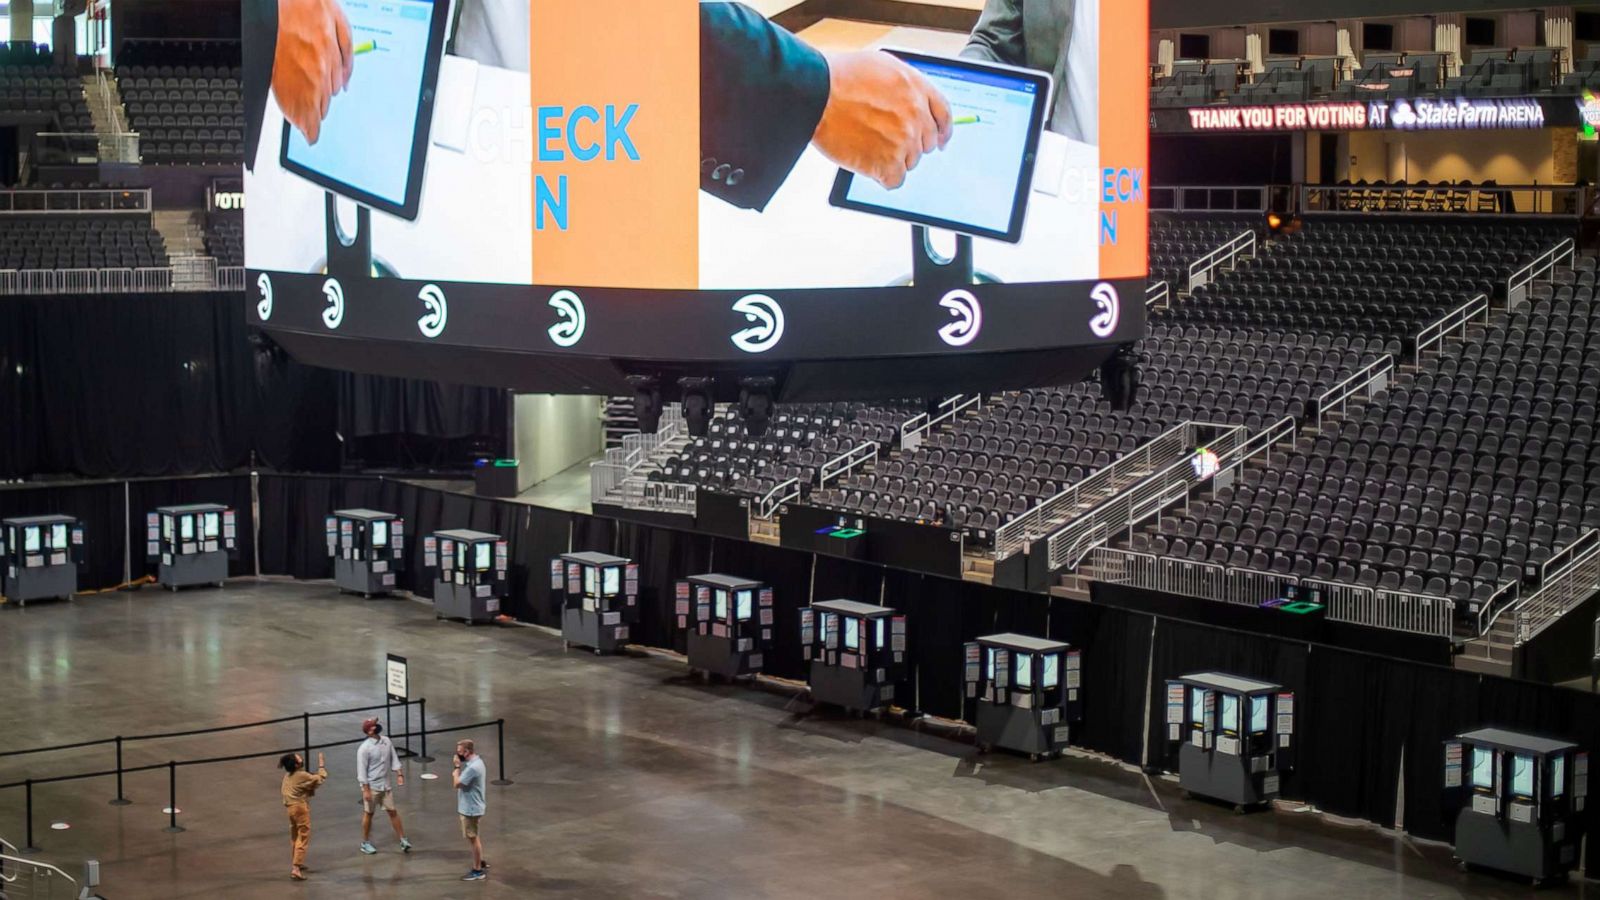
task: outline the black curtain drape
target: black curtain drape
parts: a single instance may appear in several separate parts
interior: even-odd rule
[[[505,391],[335,373],[296,364],[269,343],[252,342],[240,293],[213,292],[63,296],[19,296],[0,299],[0,403],[8,426],[0,432],[0,479],[66,475],[96,478],[126,478],[218,472],[259,464],[281,470],[336,471],[340,464],[340,426],[357,437],[371,433],[478,439],[485,446],[502,447],[507,431]]]
[[[85,526],[85,562],[79,569],[79,590],[88,591],[113,587],[123,582],[126,541],[124,506],[124,485],[121,481],[83,484],[65,484],[40,487],[0,487],[0,519],[40,515],[69,515],[78,518]]]

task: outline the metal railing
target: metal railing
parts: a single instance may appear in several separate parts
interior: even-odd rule
[[[0,295],[41,295],[99,293],[167,292],[177,290],[171,268],[111,268],[107,269],[46,269],[0,270]],[[218,290],[216,285],[188,284],[182,290]]]
[[[1329,620],[1430,636],[1450,638],[1454,637],[1455,602],[1449,598],[1310,579],[1301,579],[1302,597],[1323,604]]]
[[[1566,238],[1512,275],[1507,282],[1507,310],[1511,309],[1527,298],[1528,291],[1533,282],[1541,277],[1548,276],[1563,260],[1570,265],[1575,255],[1575,242],[1570,238]]]
[[[1487,321],[1489,309],[1489,302],[1487,294],[1480,294],[1460,307],[1446,314],[1437,321],[1428,326],[1415,336],[1415,361],[1420,363],[1425,352],[1437,345],[1441,345],[1447,336],[1459,332],[1464,334],[1467,327],[1472,321],[1481,318]]]
[[[1584,213],[1589,189],[1583,186],[1535,185],[1429,185],[1400,183],[1393,185],[1303,185],[1300,189],[1300,208],[1302,212],[1323,215],[1369,215],[1375,213],[1441,216],[1509,215],[1580,216]]]
[[[801,496],[801,481],[797,478],[790,478],[776,486],[766,494],[757,500],[754,509],[759,518],[771,519],[783,505],[796,499]]]
[[[940,406],[942,411],[937,415],[930,418],[926,414],[912,418],[902,425],[901,448],[907,451],[915,451],[932,430],[952,420],[959,415],[980,405],[982,401],[982,395],[957,395],[942,402]]]
[[[1211,282],[1213,272],[1222,265],[1227,265],[1230,270],[1236,267],[1238,257],[1243,256],[1255,258],[1257,246],[1257,238],[1254,230],[1248,230],[1238,235],[1190,264],[1187,275],[1188,281],[1188,289],[1192,291]]]
[[[591,489],[591,503],[608,502],[609,495],[621,492],[624,484],[652,455],[661,445],[675,439],[687,431],[680,404],[670,404],[663,409],[657,431],[648,433],[641,432],[624,436],[621,446],[607,449],[602,460],[590,464]]]
[[[7,900],[75,900],[82,896],[77,881],[54,865],[0,851],[0,898]]]
[[[825,489],[830,481],[843,477],[855,469],[876,459],[880,449],[879,443],[867,441],[826,462],[817,471],[817,487]]]
[[[1394,369],[1394,357],[1385,355],[1318,397],[1315,419],[1317,427],[1321,428],[1324,415],[1332,413],[1336,409],[1342,413],[1348,401],[1362,393],[1369,399],[1388,388]]]
[[[1108,547],[1096,547],[1088,553],[1082,568],[1094,572],[1093,578],[1098,581],[1240,606],[1259,607],[1266,602],[1292,597],[1299,580],[1289,576],[1198,561],[1157,557],[1150,554]]]
[[[1076,568],[1088,552],[1117,534],[1130,533],[1135,526],[1181,501],[1186,501],[1192,488],[1225,472],[1230,472],[1284,440],[1292,440],[1297,430],[1293,417],[1287,417],[1248,439],[1244,426],[1236,426],[1207,444],[1218,463],[1216,471],[1208,471],[1192,458],[1184,458],[1096,505],[1050,536],[1047,544],[1049,571]]]
[[[107,78],[107,70],[101,69],[96,72],[97,88],[103,111],[115,131],[125,133],[131,132],[127,122],[123,105],[118,101],[113,99],[115,89],[115,78]]]
[[[1197,431],[1204,426],[1224,433],[1234,426],[1184,422],[1155,437],[1140,447],[1040,503],[1021,515],[1007,522],[995,531],[992,557],[996,560],[1005,559],[1062,524],[1091,498],[1098,499],[1143,476],[1165,469],[1181,458],[1187,458],[1201,442]]]
[[[1292,195],[1288,185],[1257,186],[1152,186],[1149,192],[1149,209],[1154,212],[1243,212],[1264,214],[1273,207],[1273,195]]]
[[[1515,579],[1502,585],[1478,611],[1477,622],[1477,632],[1479,636],[1486,636],[1504,614],[1515,607],[1520,597],[1521,585],[1520,581]]]
[[[216,289],[221,290],[243,290],[246,282],[246,271],[244,266],[220,266],[215,267],[216,279]]]
[[[1514,611],[1515,643],[1519,646],[1531,640],[1567,613],[1600,591],[1600,531],[1591,530],[1551,559],[1544,569],[1539,589],[1515,605]]]
[[[82,213],[150,213],[153,209],[151,188],[62,189],[15,188],[0,190],[0,215],[74,215]]]
[[[1170,308],[1171,292],[1169,283],[1163,280],[1148,285],[1146,293],[1146,310],[1164,310]]]

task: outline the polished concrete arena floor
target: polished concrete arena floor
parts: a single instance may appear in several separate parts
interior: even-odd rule
[[[39,856],[75,874],[85,857],[101,859],[109,898],[415,898],[522,897],[801,898],[1270,898],[1524,896],[1526,884],[1454,870],[1447,848],[1289,810],[1246,815],[1183,798],[1174,784],[1085,756],[1038,764],[1005,755],[978,756],[969,743],[899,724],[817,712],[785,688],[707,685],[690,680],[682,663],[660,655],[603,658],[564,649],[558,637],[540,629],[443,624],[421,602],[340,597],[330,584],[243,580],[219,590],[117,594],[0,611],[0,751],[122,734],[166,732],[380,702],[385,653],[409,657],[415,694],[428,697],[430,728],[505,717],[509,787],[491,787],[483,832],[492,875],[486,883],[460,884],[469,859],[454,814],[446,739],[429,742],[441,762],[407,764],[410,780],[397,794],[416,852],[401,856],[385,822],[374,823],[378,856],[361,856],[352,748],[329,751],[332,779],[314,800],[310,882],[289,882],[286,823],[271,759],[179,769],[180,834],[164,833],[165,771],[128,777],[129,807],[107,805],[115,786],[107,779],[36,788]],[[273,750],[302,742],[296,723],[251,731],[129,745],[129,765]],[[0,783],[109,766],[107,748],[0,759]],[[22,845],[23,795],[0,791],[0,836]],[[356,737],[359,715],[317,721],[314,743]],[[498,761],[491,732],[477,732],[492,773]],[[1582,884],[1545,891],[1545,896],[1582,896]]]

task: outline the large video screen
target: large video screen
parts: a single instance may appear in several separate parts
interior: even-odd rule
[[[289,5],[246,0],[247,262],[253,321],[271,328],[347,338],[435,343],[554,355],[719,360],[836,358],[1030,350],[1128,341],[1142,335],[1146,245],[1147,88],[1142,4],[993,0],[961,31],[764,15],[744,3],[685,0],[341,0]]]

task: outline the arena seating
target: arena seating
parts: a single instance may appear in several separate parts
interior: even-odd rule
[[[30,46],[14,44],[0,50],[0,113],[35,113],[54,116],[55,124],[51,127],[67,133],[92,133],[94,128],[84,96],[82,83],[75,71],[56,67],[48,48],[36,49]]]
[[[1152,214],[1150,225],[1150,281],[1166,281],[1174,291],[1185,287],[1189,264],[1214,250],[1245,231],[1258,227],[1261,219],[1260,215],[1195,215]]]
[[[205,242],[208,253],[215,258],[220,266],[244,266],[243,217],[239,215],[213,215],[206,223]]]
[[[1476,327],[1379,395],[1315,437],[1305,437],[1284,465],[1246,471],[1238,484],[1164,522],[1155,534],[1135,536],[1131,550],[1456,599],[1459,613],[1470,615],[1508,582],[1534,582],[1542,564],[1589,529],[1600,528],[1600,447],[1594,440],[1600,381],[1600,305],[1595,302],[1595,261],[1590,257],[1532,303]]]
[[[210,164],[243,161],[244,127],[238,66],[163,65],[159,66],[127,66],[118,68],[118,88],[128,115],[129,126],[141,135],[141,151],[146,163]]]
[[[919,410],[911,404],[880,406],[844,402],[817,404],[785,404],[774,416],[765,435],[757,439],[747,434],[743,421],[731,407],[713,419],[705,437],[692,438],[676,454],[666,458],[659,471],[650,473],[650,480],[689,484],[758,498],[792,477],[804,483],[814,482],[818,467],[869,440],[887,448],[899,435],[900,425]]]
[[[59,213],[45,216],[11,216],[0,218],[0,270],[30,269],[141,268],[169,266],[169,261],[164,241],[147,215]]]

